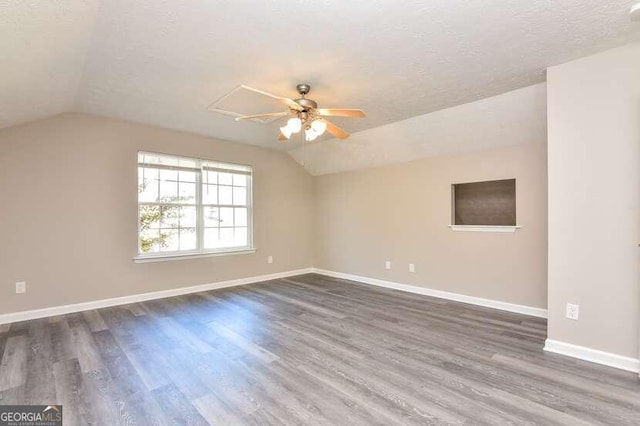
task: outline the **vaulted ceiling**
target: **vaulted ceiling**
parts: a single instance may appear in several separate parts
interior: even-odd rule
[[[67,111],[75,111],[120,118],[278,149],[299,149],[300,142],[281,144],[276,141],[278,123],[235,122],[233,118],[208,111],[206,107],[241,83],[274,93],[293,97],[296,82],[309,82],[313,87],[310,96],[324,107],[363,108],[369,117],[361,120],[335,119],[360,141],[375,128],[543,82],[547,67],[640,38],[640,24],[631,23],[627,15],[632,0],[516,0],[492,1],[444,0],[295,1],[131,0],[26,0],[0,2],[0,128]],[[310,149],[328,158],[329,145]],[[435,125],[420,128],[428,135]],[[438,114],[427,120],[435,124]],[[463,146],[465,140],[450,140]],[[477,108],[481,115],[488,109]],[[420,152],[407,144],[406,149]]]

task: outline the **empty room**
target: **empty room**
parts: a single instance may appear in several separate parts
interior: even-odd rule
[[[419,1],[1,0],[0,9],[0,426],[116,425],[640,425],[640,0]]]

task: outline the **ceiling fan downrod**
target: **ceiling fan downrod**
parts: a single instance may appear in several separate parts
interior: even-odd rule
[[[314,101],[310,99],[305,99],[305,95],[309,93],[311,88],[310,84],[299,84],[295,87],[299,93],[301,98],[293,100],[297,103],[304,108],[307,112],[311,109],[318,109],[318,104]]]

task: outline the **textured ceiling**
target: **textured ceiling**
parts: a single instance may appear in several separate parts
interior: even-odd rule
[[[208,111],[206,107],[241,83],[278,94],[293,96],[296,82],[310,82],[313,86],[310,96],[324,107],[363,108],[370,116],[361,120],[335,119],[350,132],[358,132],[491,96],[544,81],[546,67],[635,40],[640,34],[640,24],[628,21],[629,0],[527,0],[477,1],[459,0],[277,1],[153,0],[28,0],[0,2],[0,48],[3,65],[0,71],[0,124],[4,127],[35,118],[71,110],[121,118],[279,149],[294,149],[300,145],[277,143],[277,123],[235,122],[233,118]]]
[[[319,175],[383,165],[433,156],[465,153],[505,146],[532,143],[545,143],[547,138],[546,129],[546,82],[487,98],[355,133],[346,141],[333,139],[319,143],[307,144],[290,151],[290,155],[312,175]]]
[[[13,0],[0,2],[0,128],[6,127],[63,112],[73,110],[96,15],[98,1]]]

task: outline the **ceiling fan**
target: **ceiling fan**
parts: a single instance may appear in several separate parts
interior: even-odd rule
[[[237,117],[237,121],[260,118],[289,117],[286,125],[280,128],[279,140],[284,141],[289,140],[293,134],[297,133],[304,129],[305,135],[305,140],[312,141],[327,131],[337,138],[341,139],[345,139],[349,137],[349,133],[326,119],[325,117],[330,116],[357,118],[363,118],[367,116],[364,111],[357,109],[337,109],[333,108],[327,109],[319,108],[316,102],[305,97],[309,92],[312,87],[308,84],[299,84],[295,87],[300,95],[300,99],[292,99],[275,95],[245,86],[244,88],[269,97],[282,101],[288,107],[288,111],[273,113],[260,114]]]

